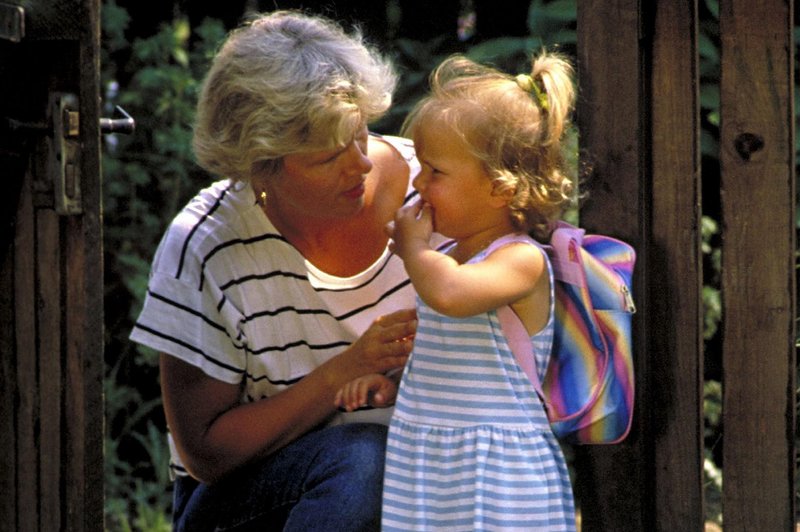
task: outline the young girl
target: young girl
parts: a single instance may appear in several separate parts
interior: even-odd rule
[[[543,377],[552,344],[554,295],[552,269],[546,254],[533,238],[546,239],[552,224],[571,198],[571,184],[563,170],[561,141],[574,100],[571,65],[556,55],[544,53],[534,60],[531,74],[512,77],[459,56],[448,59],[432,74],[432,93],[416,106],[403,128],[414,139],[422,170],[413,182],[421,201],[399,210],[390,229],[394,250],[402,259],[418,294],[418,326],[411,355],[398,390],[390,376],[370,375],[349,383],[338,393],[338,404],[348,410],[364,405],[387,406],[398,396],[389,434],[384,484],[382,525],[384,530],[575,530],[574,505],[567,468],[540,399],[509,348],[498,319],[498,310],[509,305],[532,337],[539,374]],[[439,252],[429,244],[434,230],[453,241]]]

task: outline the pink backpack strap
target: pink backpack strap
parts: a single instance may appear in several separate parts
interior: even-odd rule
[[[536,370],[532,344],[531,339],[528,333],[520,319],[510,306],[506,305],[497,309],[497,316],[508,344],[519,366],[528,377],[538,394],[544,398],[538,374]]]
[[[551,249],[549,254],[556,279],[577,286],[585,286],[585,280],[583,273],[583,265],[579,253],[585,232],[584,230],[563,222],[559,222],[552,234],[550,242]]]
[[[536,367],[531,338],[519,317],[508,304],[501,307],[496,311],[501,328],[509,346],[519,366],[527,376],[539,395],[543,397],[541,385]],[[486,255],[505,245],[512,243],[529,243],[540,247],[544,247],[537,243],[529,235],[509,234],[497,239],[484,250]]]

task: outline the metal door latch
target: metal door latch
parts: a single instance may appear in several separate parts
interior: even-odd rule
[[[51,174],[54,180],[54,209],[61,215],[81,214],[82,208],[80,181],[80,144],[79,140],[80,118],[76,95],[69,93],[55,93],[51,95],[50,108],[53,130],[53,136],[50,153]],[[99,118],[99,127],[102,134],[118,133],[123,134],[132,134],[135,129],[135,120],[122,108],[118,105],[115,110],[122,118]]]
[[[43,138],[45,143],[44,153],[38,150],[41,154],[42,174],[35,185],[42,198],[41,206],[52,206],[59,215],[72,215],[82,213],[80,168],[81,164],[80,115],[77,96],[73,93],[53,92],[49,97],[46,120],[40,121],[23,121],[8,117],[0,117],[0,133],[27,140]],[[116,112],[120,118],[99,118],[99,129],[102,134],[132,134],[135,129],[135,121],[125,110],[117,105]],[[51,189],[53,198],[52,204],[50,200]]]
[[[53,128],[53,136],[50,143],[49,152],[49,159],[50,173],[54,182],[54,208],[58,214],[66,215],[81,214],[82,206],[80,182],[80,144],[79,140],[80,120],[77,98],[73,93],[52,93],[50,99],[50,112]]]

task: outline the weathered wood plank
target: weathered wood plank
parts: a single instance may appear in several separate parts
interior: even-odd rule
[[[0,523],[12,530],[17,530],[17,515],[14,495],[16,490],[15,480],[16,452],[15,426],[16,422],[15,401],[16,385],[16,356],[14,326],[14,248],[9,242],[0,242],[0,294],[0,457],[0,493],[4,494],[0,499]],[[21,178],[21,175],[14,174],[12,178]],[[16,212],[16,200],[13,208]]]
[[[36,256],[38,315],[38,356],[39,360],[38,385],[40,391],[39,428],[40,526],[42,530],[61,530],[62,480],[61,470],[62,456],[62,368],[62,306],[61,291],[62,279],[60,225],[60,217],[51,209],[38,209],[36,213]]]
[[[69,307],[65,325],[67,334],[66,365],[65,408],[70,412],[71,420],[66,427],[66,456],[65,479],[71,488],[66,497],[67,524],[69,530],[103,530],[103,492],[96,487],[103,484],[103,416],[98,414],[103,412],[102,388],[103,378],[102,336],[103,322],[101,285],[95,280],[102,279],[102,264],[100,254],[100,225],[98,216],[83,216],[68,219],[67,233],[74,236],[66,241],[66,275],[71,281],[65,288]],[[83,234],[85,239],[74,238],[78,234]]]
[[[65,275],[69,282],[64,288],[69,308],[66,315],[66,407],[73,417],[72,423],[68,424],[66,481],[73,489],[66,495],[67,529],[78,531],[104,531],[103,496],[103,377],[104,373],[102,219],[100,151],[98,123],[100,110],[99,87],[100,0],[81,0],[82,30],[78,61],[80,66],[79,95],[81,119],[81,176],[84,213],[79,216],[69,217],[66,221]]]
[[[704,526],[703,485],[703,349],[701,295],[702,285],[700,156],[699,151],[699,81],[697,51],[697,0],[668,0],[650,4],[645,13],[646,42],[651,43],[648,74],[649,84],[650,149],[651,167],[650,237],[647,250],[649,271],[659,273],[648,277],[647,375],[643,376],[645,385],[647,429],[652,439],[654,505],[650,530],[676,531],[702,531]]]
[[[28,172],[23,188],[14,245],[15,271],[14,299],[15,303],[16,371],[16,381],[13,385],[17,394],[16,425],[15,433],[17,449],[16,464],[16,505],[18,530],[25,531],[38,530],[39,501],[38,466],[38,437],[39,395],[37,373],[37,344],[35,274],[35,219],[30,187],[31,177]]]
[[[721,142],[723,234],[723,350],[724,482],[723,507],[726,530],[794,530],[794,518],[795,322],[795,217],[795,210],[792,3],[781,0],[729,1],[719,4],[722,52],[721,94]]]
[[[582,163],[591,165],[593,170],[588,183],[589,198],[581,212],[581,224],[590,231],[613,235],[631,243],[639,252],[634,292],[638,307],[646,312],[644,232],[641,226],[644,192],[642,184],[644,153],[642,142],[642,78],[640,44],[640,3],[636,0],[590,0],[578,2],[578,68],[580,95],[577,118],[581,139]],[[649,504],[653,499],[647,474],[647,452],[642,424],[645,398],[644,376],[647,370],[644,345],[644,320],[637,317],[634,321],[634,349],[637,389],[634,425],[627,440],[618,445],[576,449],[576,492],[582,512],[583,530],[645,530]]]

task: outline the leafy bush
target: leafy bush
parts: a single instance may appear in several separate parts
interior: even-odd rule
[[[155,35],[137,39],[129,47],[124,34],[129,21],[127,12],[110,0],[103,5],[103,71],[107,113],[118,104],[136,119],[136,132],[130,136],[109,135],[106,139],[103,162],[104,174],[104,245],[105,249],[106,365],[105,391],[106,413],[105,461],[107,527],[112,530],[137,530],[158,531],[170,529],[171,485],[168,476],[168,451],[159,391],[156,353],[128,341],[127,337],[141,306],[146,289],[151,259],[161,236],[175,213],[209,179],[193,162],[190,147],[191,129],[199,80],[225,31],[220,22],[208,21],[193,31],[185,19],[179,18],[162,26]],[[122,90],[118,80],[125,80]]]

